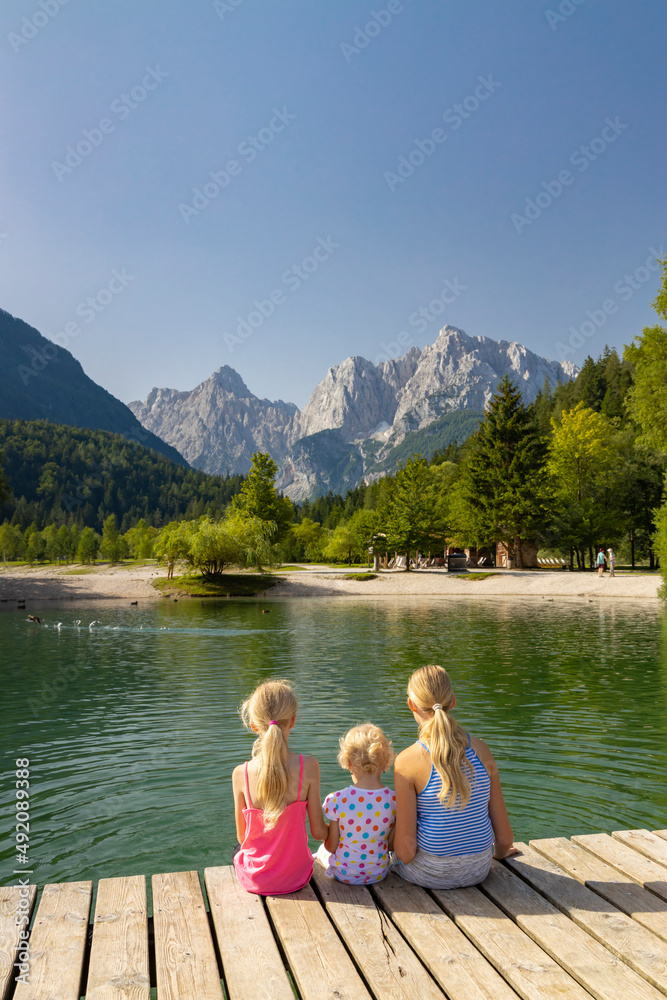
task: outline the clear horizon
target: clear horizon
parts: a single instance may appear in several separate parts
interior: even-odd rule
[[[1,306],[73,352],[89,376],[125,402],[145,398],[153,386],[190,390],[224,364],[237,370],[254,395],[304,404],[328,368],[355,354],[376,362],[393,351],[433,343],[443,325],[454,325],[470,335],[518,342],[540,356],[581,365],[586,355],[628,343],[656,318],[650,306],[661,280],[657,258],[667,255],[667,194],[660,168],[665,154],[663,41],[667,10],[656,0],[637,8],[613,9],[591,0],[515,0],[506,4],[395,0],[314,9],[302,0],[276,5],[263,0],[202,0],[187,9],[171,0],[134,5],[54,0],[9,1],[0,14],[5,152],[0,171]]]

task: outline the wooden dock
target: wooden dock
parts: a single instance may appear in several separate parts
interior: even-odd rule
[[[636,830],[531,841],[516,857],[496,864],[482,886],[452,891],[428,891],[408,885],[394,875],[370,888],[349,886],[325,879],[318,864],[311,885],[292,895],[261,898],[239,889],[232,867],[206,868],[202,882],[197,871],[155,875],[152,879],[153,917],[148,916],[145,877],[135,876],[99,880],[91,924],[92,881],[45,885],[31,928],[28,983],[15,982],[16,915],[20,890],[15,886],[0,889],[0,1000],[193,1000],[339,1000],[555,1000],[660,1000],[667,995],[667,831]],[[31,887],[29,903],[33,908],[38,889]]]

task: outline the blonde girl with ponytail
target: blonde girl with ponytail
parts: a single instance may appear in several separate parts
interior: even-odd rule
[[[419,728],[419,740],[397,756],[394,769],[397,813],[394,847],[396,860],[392,869],[407,881],[429,888],[457,888],[476,884],[486,879],[493,857],[499,859],[514,853],[512,831],[503,798],[497,767],[488,746],[481,740],[466,733],[451,714],[456,702],[449,675],[442,666],[428,665],[415,671],[409,680],[407,704]]]
[[[239,844],[234,856],[234,865],[239,883],[249,892],[272,895],[293,892],[307,884],[312,874],[313,858],[308,845],[306,814],[313,839],[324,841],[329,833],[321,808],[319,766],[315,758],[294,753],[288,747],[289,736],[296,721],[298,704],[290,683],[285,680],[268,680],[259,685],[239,709],[244,726],[257,734],[251,760],[235,768],[232,775],[236,827]]]

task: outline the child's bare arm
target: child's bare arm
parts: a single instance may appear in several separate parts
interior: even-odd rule
[[[396,821],[394,829],[394,850],[399,860],[408,863],[413,860],[417,849],[417,805],[414,773],[416,756],[412,751],[412,747],[397,756],[394,767],[394,782],[396,797]]]
[[[324,844],[325,849],[330,853],[334,853],[338,847],[339,841],[339,825],[337,821],[331,820],[329,823],[329,831]]]
[[[481,740],[473,738],[473,747],[483,763],[489,774],[491,783],[490,787],[489,814],[494,834],[494,857],[498,860],[519,852],[513,845],[513,833],[505,805],[497,766],[492,754],[487,745]]]
[[[395,823],[389,834],[387,840],[388,848],[391,852],[394,850],[395,830]]]
[[[307,798],[307,809],[311,834],[314,839],[323,841],[327,838],[329,831],[329,826],[324,817],[320,796],[320,776],[319,765],[316,759],[309,756],[306,760],[306,777],[308,781]]]
[[[241,765],[234,769],[232,776],[232,782],[236,831],[239,844],[241,844],[245,838],[245,821],[242,810],[246,807],[244,787],[244,766]]]

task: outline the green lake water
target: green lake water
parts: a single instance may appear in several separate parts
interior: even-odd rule
[[[13,882],[14,759],[30,758],[30,857],[37,882],[181,870],[229,863],[235,841],[230,780],[231,769],[249,756],[252,740],[240,723],[236,707],[260,679],[283,675],[294,681],[301,706],[290,746],[320,759],[323,794],[347,783],[336,761],[338,738],[350,725],[370,719],[384,727],[398,751],[416,739],[414,720],[405,705],[405,686],[412,669],[432,661],[449,669],[457,696],[456,716],[465,727],[488,742],[496,758],[516,839],[667,825],[667,616],[657,604],[484,600],[392,600],[355,602],[350,599],[273,601],[266,616],[253,601],[163,601],[139,604],[30,605],[50,627],[32,625],[8,604],[0,616],[2,707],[0,723],[3,780],[0,792],[0,881]]]

